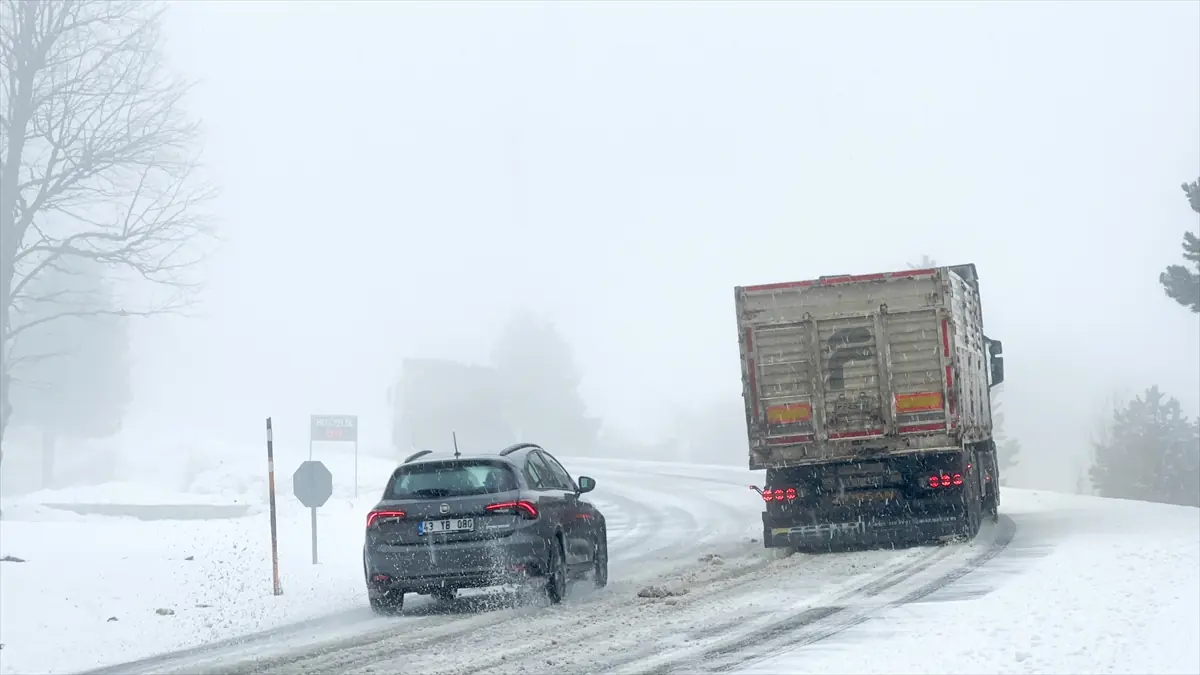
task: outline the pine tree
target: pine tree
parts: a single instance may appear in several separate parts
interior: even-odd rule
[[[996,444],[998,465],[1001,485],[1008,485],[1009,477],[1009,472],[1019,464],[1019,457],[1021,446],[1019,440],[1007,437],[1005,429],[1005,421],[1004,414],[1001,409],[1002,404],[998,397],[999,389],[992,393],[992,415],[993,439]]]
[[[1200,313],[1200,237],[1187,230],[1184,234],[1182,246],[1184,259],[1190,263],[1191,269],[1184,265],[1170,265],[1160,276],[1160,281],[1167,296],[1196,313]],[[1181,186],[1187,197],[1192,210],[1200,215],[1200,179],[1189,184],[1185,183]]]
[[[569,343],[551,322],[527,311],[520,311],[513,315],[503,329],[492,351],[492,362],[498,373],[507,418],[522,440],[546,445],[553,453],[555,448],[570,448],[579,451],[594,445],[599,429],[599,421],[589,417],[581,392],[582,376]]]
[[[1115,411],[1110,436],[1105,442],[1095,443],[1095,464],[1089,472],[1093,485],[1099,496],[1196,506],[1200,506],[1200,425],[1182,415],[1179,402],[1173,398],[1169,399],[1155,386],[1123,408]]]

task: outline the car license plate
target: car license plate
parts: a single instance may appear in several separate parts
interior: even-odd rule
[[[867,502],[892,501],[899,498],[899,491],[894,489],[864,491],[848,493],[835,497],[834,502],[838,504],[853,504]]]
[[[473,518],[458,518],[454,519],[447,519],[418,522],[418,534],[423,535],[428,534],[470,532],[474,530],[474,523]]]

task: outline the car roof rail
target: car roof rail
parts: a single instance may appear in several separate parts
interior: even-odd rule
[[[525,448],[536,448],[540,447],[533,443],[516,443],[500,451],[499,456],[506,456],[512,453]]]
[[[404,459],[402,463],[406,464],[412,461],[421,457],[432,453],[432,450],[423,450],[415,453],[411,455]]]

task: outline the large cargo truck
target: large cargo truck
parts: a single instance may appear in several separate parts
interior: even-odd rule
[[[998,467],[991,412],[990,388],[1003,382],[1002,344],[985,336],[975,265],[956,266],[737,287],[735,293],[750,469],[765,470],[763,537],[765,547],[826,548],[841,544],[900,545],[976,535],[985,516],[997,519],[1000,496]]]

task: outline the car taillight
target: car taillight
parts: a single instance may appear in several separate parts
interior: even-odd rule
[[[524,518],[532,520],[538,518],[538,508],[532,503],[525,500],[514,501],[491,504],[485,507],[487,511],[501,513],[518,513]]]
[[[406,515],[404,511],[392,510],[376,510],[378,511],[373,511],[368,514],[366,526],[369,528],[375,523],[380,520],[387,519],[402,519]]]
[[[778,501],[778,502],[789,501],[794,501],[798,494],[796,488],[791,487],[785,488],[768,488],[763,490],[762,495],[765,502]]]
[[[928,481],[928,487],[933,488],[956,486],[962,486],[964,482],[963,476],[959,473],[953,474],[942,474],[929,476]]]

